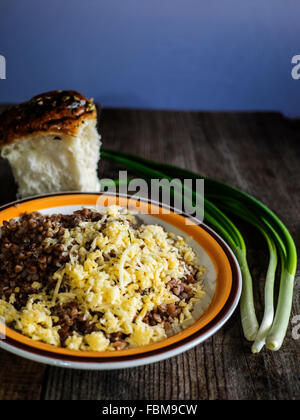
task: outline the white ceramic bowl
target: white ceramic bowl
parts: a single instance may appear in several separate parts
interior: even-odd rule
[[[169,231],[186,238],[197,255],[198,263],[207,267],[207,273],[204,280],[205,297],[194,310],[195,321],[180,332],[160,342],[138,348],[112,352],[82,352],[59,348],[38,342],[28,338],[6,327],[6,338],[0,341],[0,348],[31,360],[51,365],[79,369],[115,369],[133,367],[163,360],[188,350],[206,340],[218,331],[229,319],[237,307],[241,293],[242,282],[240,268],[234,255],[225,242],[210,228],[204,224],[199,223],[185,214],[175,214],[172,210],[169,215],[163,214],[161,205],[142,200],[138,218],[145,224],[159,224]],[[107,196],[95,193],[75,193],[71,192],[30,198],[6,205],[0,208],[0,224],[5,220],[17,217],[26,211],[39,211],[43,214],[63,213],[68,214],[83,207],[95,207],[100,196],[102,200]],[[132,199],[124,196],[116,196],[117,204],[124,206],[132,204]],[[154,207],[160,211],[154,215],[148,214]],[[189,219],[189,224],[184,223]]]

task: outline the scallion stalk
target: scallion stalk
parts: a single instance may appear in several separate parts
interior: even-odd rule
[[[245,336],[251,340],[256,340],[253,346],[253,352],[260,351],[265,341],[268,348],[275,351],[281,347],[288,327],[292,304],[294,281],[297,264],[297,253],[295,244],[288,230],[279,218],[265,205],[250,195],[218,181],[210,179],[181,168],[149,160],[144,158],[123,153],[104,150],[102,156],[120,163],[146,178],[171,179],[175,178],[186,179],[204,179],[206,188],[205,201],[205,220],[219,232],[235,252],[243,274],[243,291],[241,301],[242,322]],[[265,313],[259,332],[254,307],[252,281],[247,262],[245,243],[239,231],[226,215],[218,209],[215,204],[245,220],[260,230],[268,244],[270,257],[265,289]],[[273,302],[274,281],[277,263],[277,247],[280,253],[282,264],[282,270],[278,302],[274,322],[272,323],[274,311]],[[193,198],[197,192],[193,190]]]
[[[254,341],[258,331],[259,327],[255,311],[252,279],[247,260],[246,247],[243,237],[237,228],[228,217],[213,204],[209,200],[205,199],[205,219],[211,226],[215,228],[228,243],[237,257],[243,277],[243,284],[240,308],[241,312],[241,317],[244,334],[247,340]],[[135,174],[148,178],[173,180],[172,178],[156,169],[152,169],[138,162],[133,161],[109,152],[103,151],[102,157],[112,160],[135,172]],[[183,193],[192,193],[193,197],[197,198],[197,193],[183,185]]]
[[[259,353],[266,343],[267,336],[272,326],[274,318],[274,286],[276,274],[277,262],[277,248],[271,236],[272,234],[272,230],[266,226],[256,217],[250,213],[248,209],[239,202],[234,199],[226,199],[226,206],[224,204],[225,198],[221,196],[215,196],[215,200],[220,204],[221,208],[226,207],[227,212],[228,211],[249,223],[260,231],[266,242],[269,250],[269,264],[265,282],[264,300],[265,302],[264,316],[252,347],[252,353]],[[280,248],[280,252],[283,258],[283,253]]]

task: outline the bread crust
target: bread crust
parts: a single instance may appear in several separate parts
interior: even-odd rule
[[[93,100],[89,100],[78,92],[71,90],[65,91],[57,90],[44,93],[44,94],[35,96],[31,100],[9,108],[0,115],[0,148],[16,141],[28,135],[51,134],[76,135],[82,123],[87,119],[97,119],[97,112]]]

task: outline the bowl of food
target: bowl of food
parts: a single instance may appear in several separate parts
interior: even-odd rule
[[[184,214],[165,209],[162,205],[145,200],[137,200],[128,196],[72,192],[27,198],[0,208],[1,235],[0,242],[0,316],[2,320],[0,347],[19,355],[40,362],[66,367],[86,369],[110,369],[135,366],[165,359],[185,351],[202,342],[216,332],[231,316],[239,301],[241,290],[241,277],[239,267],[231,250],[215,232]]]

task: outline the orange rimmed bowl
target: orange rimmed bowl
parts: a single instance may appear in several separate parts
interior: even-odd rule
[[[202,342],[212,335],[227,321],[234,311],[240,298],[242,281],[239,266],[231,250],[226,244],[213,230],[184,213],[178,213],[160,204],[127,196],[96,193],[76,193],[72,192],[40,196],[22,200],[0,207],[0,225],[6,220],[19,217],[22,213],[27,212],[39,211],[43,214],[61,213],[68,214],[83,207],[101,208],[113,204],[128,208],[137,213],[139,219],[146,224],[159,224],[169,231],[187,238],[191,246],[197,255],[198,263],[208,268],[204,281],[205,296],[195,312],[195,321],[181,331],[161,341],[145,346],[118,351],[94,352],[72,350],[53,346],[33,340],[11,329],[0,324],[0,347],[23,357],[40,362],[65,367],[84,369],[108,369],[132,367],[165,359],[185,351]]]

